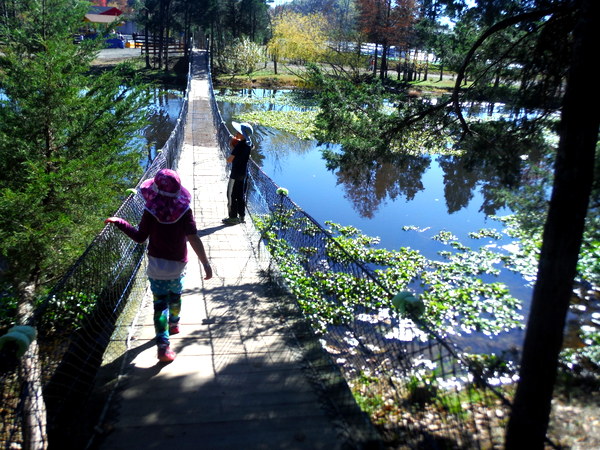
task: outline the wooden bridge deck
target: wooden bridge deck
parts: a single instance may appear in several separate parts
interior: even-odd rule
[[[183,183],[193,194],[193,208],[198,227],[214,271],[214,278],[206,282],[192,250],[183,298],[181,333],[171,338],[178,355],[173,363],[166,365],[157,362],[153,335],[151,294],[148,290],[132,340],[133,344],[125,356],[124,371],[108,409],[103,428],[108,431],[93,447],[110,450],[125,449],[327,449],[378,448],[369,424],[358,410],[345,383],[324,357],[317,340],[307,333],[293,303],[261,275],[264,269],[264,255],[257,257],[259,241],[251,222],[242,225],[224,226],[220,220],[226,216],[226,166],[217,144],[210,103],[205,52],[194,51],[193,75],[183,151],[177,168]]]

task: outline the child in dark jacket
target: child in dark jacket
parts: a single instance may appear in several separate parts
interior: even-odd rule
[[[212,269],[207,258],[203,244],[197,234],[196,224],[190,207],[191,195],[181,184],[178,174],[171,169],[162,169],[154,177],[143,182],[139,189],[146,202],[144,213],[137,228],[129,224],[126,220],[116,217],[107,218],[104,223],[112,223],[119,229],[136,242],[141,243],[148,240],[147,254],[148,258],[147,273],[154,299],[154,322],[158,352],[158,359],[163,362],[172,362],[177,355],[170,347],[169,336],[179,333],[179,326],[181,306],[181,294],[183,290],[183,279],[187,262],[187,243],[189,243],[203,265],[207,280],[212,277]]]
[[[226,162],[231,164],[231,170],[227,188],[228,212],[228,216],[222,222],[228,225],[233,225],[245,222],[247,179],[247,166],[253,146],[252,136],[253,132],[253,128],[250,124],[233,122],[232,125],[236,131],[236,135],[230,140],[231,154],[227,157]]]

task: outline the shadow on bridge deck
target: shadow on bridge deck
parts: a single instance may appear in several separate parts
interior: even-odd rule
[[[214,272],[214,277],[206,282],[194,254],[191,250],[182,309],[181,333],[172,337],[172,346],[179,356],[172,364],[164,365],[157,362],[153,334],[151,297],[148,290],[134,333],[132,347],[123,358],[124,371],[101,428],[108,432],[94,440],[93,448],[112,449],[321,449],[378,448],[379,444],[365,416],[359,412],[344,381],[298,315],[294,302],[264,277],[266,259],[262,253],[258,258],[259,240],[251,221],[241,225],[226,227],[220,221],[226,214],[226,166],[217,144],[210,103],[210,92],[204,52],[196,51],[193,55],[194,76],[191,84],[189,110],[185,125],[185,142],[177,169],[184,185],[192,191],[194,214]]]

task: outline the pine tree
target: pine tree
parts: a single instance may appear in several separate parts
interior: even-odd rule
[[[142,127],[148,97],[143,86],[133,81],[133,70],[125,64],[101,75],[89,73],[91,64],[96,57],[101,44],[87,40],[79,45],[72,42],[90,3],[77,0],[24,0],[12,4],[1,19],[0,85],[3,94],[0,100],[0,231],[3,237],[0,243],[2,291],[12,290],[21,300],[27,297],[24,292],[39,294],[62,274],[103,226],[102,219],[114,212],[125,188],[135,184],[141,172],[140,150],[132,147],[132,139]]]

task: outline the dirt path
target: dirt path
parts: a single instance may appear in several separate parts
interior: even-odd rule
[[[112,48],[110,49],[106,49],[100,50],[98,56],[92,65],[106,65],[115,64],[123,61],[128,59],[135,58],[141,56],[141,49],[129,48],[122,49],[118,48]]]

